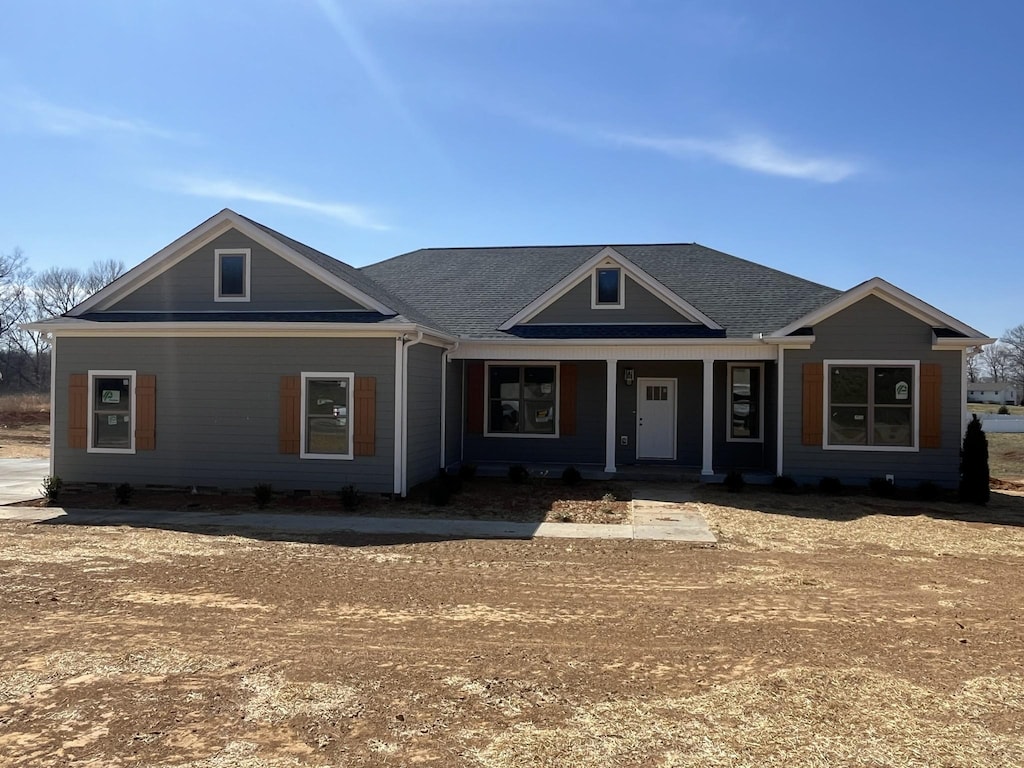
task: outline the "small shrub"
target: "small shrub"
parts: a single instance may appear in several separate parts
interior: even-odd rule
[[[510,481],[515,484],[522,484],[526,482],[529,477],[529,472],[524,466],[517,464],[509,467],[507,475]]]
[[[261,483],[254,486],[253,491],[253,496],[258,508],[263,509],[270,503],[273,493],[272,484]]]
[[[557,518],[561,522],[571,523],[574,522],[575,518],[572,512],[565,511],[558,513]]]
[[[745,484],[745,481],[741,472],[737,470],[730,470],[726,475],[723,481],[723,486],[731,492],[738,492],[742,490]]]
[[[562,472],[561,477],[562,483],[568,486],[575,486],[581,481],[582,477],[578,469],[570,465]]]
[[[48,475],[43,479],[41,489],[48,503],[53,504],[57,503],[59,500],[64,481],[58,476],[54,475]]]
[[[941,490],[939,486],[933,482],[929,481],[923,481],[916,487],[916,497],[922,501],[935,501],[941,496]]]
[[[608,491],[603,495],[601,500],[606,503],[612,503],[617,501],[617,498],[614,492]]]
[[[130,502],[133,492],[133,488],[129,483],[125,482],[118,485],[114,488],[114,493],[115,499],[118,504],[125,505]]]
[[[438,506],[447,506],[451,499],[452,493],[447,484],[439,478],[431,482],[428,487],[428,498],[431,504]]]
[[[975,413],[966,430],[961,452],[959,496],[962,501],[983,505],[988,502],[990,496],[988,450],[987,439],[981,423]]]
[[[470,463],[462,463],[459,468],[458,475],[463,481],[467,481],[471,480],[476,476],[477,470],[477,465]]]
[[[796,493],[799,487],[798,484],[794,478],[788,475],[779,475],[772,479],[771,486],[774,491],[781,493]]]
[[[462,479],[458,473],[450,473],[443,469],[440,469],[438,477],[438,481],[444,484],[452,495],[461,492],[463,483]]]
[[[869,481],[868,485],[870,493],[875,496],[885,498],[889,498],[895,495],[895,487],[894,483],[883,477],[872,477]]]
[[[840,479],[835,477],[823,477],[819,480],[818,487],[819,492],[826,495],[837,496],[842,494],[843,490],[843,485]]]
[[[1010,412],[1008,407],[1004,404],[999,407],[997,413],[1000,415],[1009,415]]]
[[[361,501],[358,489],[352,484],[342,487],[339,493],[340,498],[343,509],[348,510],[353,510],[357,508]]]

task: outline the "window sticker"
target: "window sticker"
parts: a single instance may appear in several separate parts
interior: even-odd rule
[[[895,400],[907,400],[909,397],[909,384],[904,381],[898,381],[895,386]]]
[[[101,402],[105,404],[120,404],[120,390],[115,390],[103,389],[101,396]]]
[[[118,418],[117,415],[108,415],[107,422],[108,426],[116,426],[118,422]]]

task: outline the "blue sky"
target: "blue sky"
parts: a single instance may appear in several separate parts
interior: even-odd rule
[[[1024,5],[1011,2],[734,2],[555,0],[72,0],[6,0],[0,36],[0,252],[20,247],[36,269],[115,257],[133,265],[226,206],[357,266],[426,246],[667,242],[696,242],[843,289],[877,274],[993,336],[1024,321],[1020,287],[1024,266],[1024,56],[1019,41]]]

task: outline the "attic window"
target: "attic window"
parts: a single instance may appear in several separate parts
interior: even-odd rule
[[[216,249],[215,254],[215,301],[222,302],[246,302],[250,300],[249,292],[250,286],[250,249]]]
[[[624,307],[624,298],[623,294],[621,269],[614,267],[598,267],[593,274],[593,286],[592,309],[620,309]]]

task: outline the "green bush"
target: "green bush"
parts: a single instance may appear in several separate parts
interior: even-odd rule
[[[724,487],[731,492],[739,492],[745,487],[745,481],[741,472],[735,469],[728,472],[723,481]]]
[[[342,506],[345,510],[355,510],[359,505],[361,500],[358,490],[355,486],[350,484],[345,486],[340,490],[339,494]]]
[[[999,407],[997,413],[1000,415],[1009,415],[1010,412],[1008,407],[1004,404]]]
[[[253,491],[254,498],[258,508],[262,509],[266,507],[272,499],[273,493],[272,484],[261,483],[254,486]]]
[[[581,473],[575,467],[570,465],[562,472],[561,477],[562,483],[568,486],[576,486],[582,479]]]
[[[115,499],[118,504],[125,505],[130,502],[133,492],[133,488],[129,483],[125,482],[118,485],[114,488],[114,495]]]
[[[58,503],[63,485],[63,481],[59,476],[53,475],[48,475],[43,480],[41,489],[48,503],[53,504]]]
[[[451,495],[461,492],[463,482],[459,473],[450,473],[444,469],[441,469],[437,478],[439,482],[443,483]]]
[[[523,484],[529,479],[529,471],[522,465],[517,464],[509,467],[507,475],[510,481],[515,484]]]
[[[884,498],[889,498],[895,495],[895,487],[894,483],[883,477],[874,477],[869,480],[868,488],[872,495]]]
[[[935,501],[941,496],[941,490],[939,486],[933,482],[929,481],[923,481],[916,487],[916,497],[922,501]]]
[[[798,484],[794,478],[788,475],[779,475],[772,479],[771,487],[775,491],[781,493],[793,493],[797,492],[799,488]]]
[[[436,479],[429,484],[428,489],[428,498],[431,504],[438,506],[446,506],[450,501],[452,494],[450,489],[446,483],[440,479]]]
[[[961,452],[959,495],[962,501],[982,505],[988,503],[990,495],[988,451],[987,439],[978,416],[974,414],[966,429]]]
[[[835,477],[823,477],[819,480],[818,487],[819,492],[828,495],[837,496],[842,494],[843,490],[843,485],[840,479]]]

